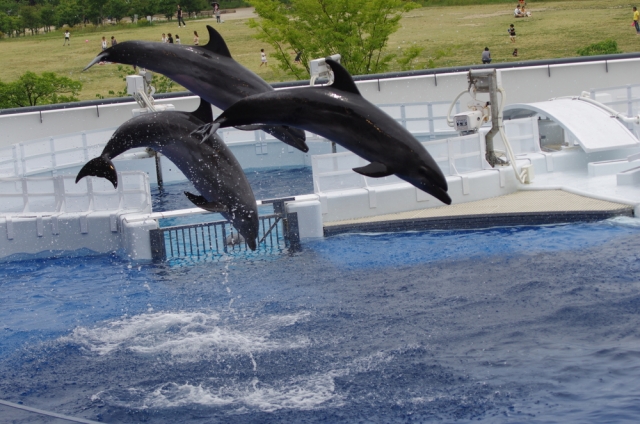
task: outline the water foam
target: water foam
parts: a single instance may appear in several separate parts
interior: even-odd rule
[[[341,399],[335,392],[334,375],[330,373],[298,377],[287,381],[281,381],[271,384],[263,384],[256,378],[246,383],[216,387],[208,387],[202,383],[196,385],[190,384],[165,383],[148,391],[144,389],[133,388],[117,393],[102,392],[92,396],[96,400],[101,400],[113,405],[129,408],[140,409],[164,409],[198,405],[210,407],[220,407],[231,406],[235,413],[247,412],[247,409],[271,412],[283,409],[306,410],[316,409],[330,401],[339,404]]]
[[[120,349],[143,354],[167,354],[180,361],[200,360],[214,354],[247,354],[259,352],[301,348],[306,346],[310,343],[307,337],[297,337],[290,340],[283,340],[272,338],[271,333],[284,327],[292,325],[307,318],[309,314],[304,312],[278,316],[262,317],[258,320],[248,319],[242,322],[242,329],[238,329],[220,318],[216,312],[160,312],[143,314],[116,320],[95,328],[77,327],[69,336],[63,337],[61,341],[75,343],[94,353],[106,355]]]

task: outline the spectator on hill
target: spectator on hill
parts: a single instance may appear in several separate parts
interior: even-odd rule
[[[484,64],[488,64],[492,61],[490,52],[488,47],[485,47],[483,52],[482,53],[482,63]]]
[[[514,50],[512,54],[515,58],[516,57],[518,56],[518,50],[517,48],[515,49]]]
[[[220,16],[220,11],[219,4],[216,2],[213,3],[214,7],[214,14],[216,17],[216,21],[217,23],[221,23]]]
[[[265,51],[264,53],[264,49],[261,49],[261,62],[260,67],[264,66],[262,65],[268,66],[267,57]]]
[[[638,8],[634,6],[632,10],[633,10],[633,23],[635,27],[637,34],[640,35],[640,28],[639,24],[640,16],[640,12],[636,9]]]
[[[181,27],[181,22],[186,28],[186,24],[183,18],[183,13],[181,8],[179,4],[177,6],[177,15],[179,27]]]
[[[162,43],[166,43],[167,42],[167,38],[165,34],[166,33],[162,33],[161,41]]]
[[[178,34],[176,34],[175,37],[175,44],[181,44],[181,41]]]
[[[198,46],[199,44],[199,37],[197,31],[194,31],[194,45]]]
[[[508,31],[510,38],[511,42],[515,43],[516,41],[516,33],[515,29],[514,24],[510,24],[510,28],[509,26]]]
[[[116,46],[118,42],[117,41],[115,37],[113,36],[111,36],[111,45],[112,47]]]
[[[171,33],[168,33],[167,39],[167,43],[173,44],[174,42],[174,40]]]
[[[518,4],[516,8],[514,11],[514,17],[517,18],[521,18],[525,16],[521,9],[521,6],[519,5]]]
[[[64,41],[63,46],[68,45],[70,46],[70,34],[69,30],[66,30],[64,34]]]
[[[105,51],[108,47],[107,40],[106,42],[106,37],[103,36],[102,39],[101,43],[102,51]]]

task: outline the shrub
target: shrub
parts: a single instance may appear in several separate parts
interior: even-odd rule
[[[601,42],[595,43],[578,50],[577,53],[581,56],[587,56],[600,55],[622,53],[622,52],[618,50],[617,41],[609,39]]]

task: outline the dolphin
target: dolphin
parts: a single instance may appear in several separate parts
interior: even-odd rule
[[[142,147],[149,147],[167,156],[185,175],[199,192],[200,196],[185,191],[185,195],[197,206],[208,211],[220,213],[229,220],[242,236],[251,250],[256,250],[259,224],[257,204],[252,190],[242,168],[233,154],[219,137],[210,137],[203,143],[200,138],[190,134],[206,122],[211,122],[213,118],[210,104],[202,100],[199,108],[193,113],[172,111],[142,114],[127,121],[116,130],[103,150],[100,156],[89,161],[78,173],[76,183],[86,176],[94,176],[106,178],[117,188],[117,175],[112,159],[127,150]]]
[[[257,75],[234,60],[222,36],[210,26],[207,26],[210,39],[206,46],[194,46],[142,41],[124,41],[101,52],[82,70],[85,71],[97,63],[106,61],[138,66],[164,75],[183,86],[211,104],[223,110],[245,97],[263,92],[274,91],[273,87]],[[285,126],[266,126],[241,128],[245,130],[261,129],[287,144],[304,152],[310,150],[305,142],[305,134],[302,130]]]
[[[196,133],[207,135],[222,127],[257,124],[280,125],[289,125],[318,134],[342,146],[370,162],[370,164],[352,170],[365,176],[376,178],[384,177],[394,174],[446,204],[451,204],[451,199],[447,193],[448,187],[446,179],[436,162],[418,140],[408,131],[387,114],[363,98],[348,71],[335,61],[327,59],[326,63],[330,66],[334,74],[334,81],[331,86],[298,88],[263,93],[242,99],[226,110],[212,123],[204,126]]]

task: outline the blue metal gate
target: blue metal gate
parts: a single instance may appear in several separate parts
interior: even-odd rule
[[[287,214],[284,207],[284,202],[293,198],[265,200],[261,204],[273,203],[274,213],[259,217],[259,228],[258,245],[256,251],[251,251],[242,238],[229,222],[225,220],[204,223],[181,225],[156,229],[150,232],[153,260],[169,261],[179,259],[185,259],[198,260],[202,259],[215,260],[230,256],[261,255],[259,254],[279,253],[299,248],[299,236],[297,214],[291,213]]]

